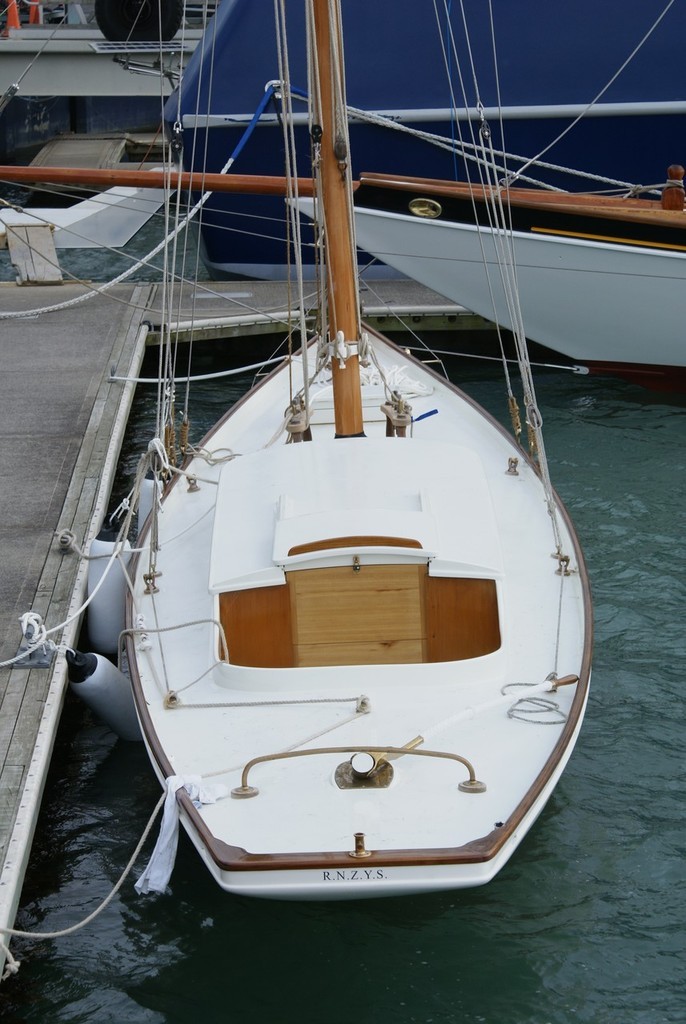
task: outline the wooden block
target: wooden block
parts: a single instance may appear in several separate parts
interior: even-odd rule
[[[7,241],[11,262],[17,274],[17,284],[22,285],[38,284],[43,285],[64,283],[55,248],[51,225],[36,225],[34,226],[15,226],[7,230]]]

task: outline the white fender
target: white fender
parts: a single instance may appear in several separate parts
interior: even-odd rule
[[[80,697],[93,712],[99,718],[123,740],[142,740],[129,678],[101,654],[67,651],[66,657],[71,691]]]
[[[127,585],[123,569],[127,566],[130,559],[130,543],[126,541],[120,554],[108,569],[109,560],[116,547],[116,532],[104,528],[93,541],[90,548],[89,555],[87,590],[90,598],[107,570],[107,575],[88,607],[88,634],[92,645],[96,651],[106,654],[116,654],[119,635],[124,628],[125,600]]]
[[[140,488],[137,519],[138,534],[140,534],[145,523],[152,510],[154,501],[159,500],[159,496],[161,492],[161,488],[153,473],[149,472],[145,477],[141,483]]]

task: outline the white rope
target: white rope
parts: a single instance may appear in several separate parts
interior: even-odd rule
[[[567,721],[567,715],[555,701],[534,695],[540,691],[536,684],[516,683],[503,686],[503,694],[509,698],[512,696],[506,691],[515,687],[524,688],[533,688],[529,694],[516,700],[507,711],[508,718],[536,725],[561,725]],[[540,715],[548,715],[542,719]]]
[[[224,628],[221,622],[213,618],[191,620],[164,627],[159,625],[153,628],[146,626],[143,615],[139,615],[136,626],[122,631],[120,638],[128,635],[134,637],[138,635],[147,640],[150,633],[159,634],[202,625],[211,625],[216,627],[222,647],[223,660],[228,661],[228,648]],[[179,693],[193,686],[212,671],[221,662],[215,661],[200,676],[180,689],[173,690],[167,683],[166,687],[166,696]],[[163,649],[160,643],[159,648],[161,657],[164,663]],[[153,599],[153,611],[156,613]],[[166,677],[166,667],[163,665]]]
[[[201,197],[172,231],[167,234],[148,254],[142,257],[130,267],[112,280],[81,295],[57,304],[27,311],[8,311],[0,312],[0,319],[18,319],[35,317],[43,313],[52,312],[72,307],[88,300],[96,295],[103,294],[116,285],[126,280],[139,268],[150,263],[153,258],[168,247],[178,233],[184,230],[214,193],[207,191]],[[234,162],[231,158],[219,172],[226,175]],[[168,191],[171,187],[171,172],[167,169],[167,179],[165,187]]]
[[[283,362],[285,356],[277,356],[257,363],[242,366],[237,368],[220,371],[212,373],[181,377],[174,377],[173,384],[212,380],[241,375],[249,372],[260,371],[267,366]],[[158,383],[158,377],[150,378],[110,375],[108,379],[111,382],[119,382],[141,384],[154,384]]]
[[[89,924],[107,908],[121,888],[124,882],[130,873],[139,854],[152,828],[154,821],[163,805],[166,797],[166,793],[160,797],[130,858],[120,877],[109,894],[94,911],[81,921],[67,928],[50,932],[30,932],[13,928],[0,927],[0,933],[17,938],[42,940],[62,938],[73,934]],[[0,948],[7,958],[7,966],[2,980],[6,980],[10,976],[18,972],[20,964],[13,956],[5,943],[0,939]]]
[[[43,626],[41,617],[34,612],[27,613],[27,623],[34,625],[33,615],[40,619],[40,641],[29,644],[28,649],[19,653],[13,658],[1,663],[0,668],[10,667],[20,663],[45,646],[46,641],[49,649],[58,651],[62,649],[48,638],[62,631],[72,622],[78,619],[93,601],[103,586],[116,561],[120,561],[120,567],[124,570],[123,553],[127,558],[133,553],[131,549],[125,549],[124,545],[130,531],[134,511],[138,505],[141,484],[151,464],[151,458],[156,449],[151,447],[140,460],[133,486],[129,494],[123,522],[119,529],[111,555],[98,556],[98,558],[107,559],[107,563],[96,585],[78,609],[62,622],[48,629]],[[80,558],[90,560],[91,556],[85,554],[77,543],[75,535],[69,529],[54,533],[59,539],[59,546],[63,551],[74,550]]]
[[[25,623],[30,628],[38,628],[39,639],[31,638],[27,649],[18,653],[15,657],[0,663],[0,668],[4,668],[19,664],[40,650],[60,651],[60,647],[48,638],[62,631],[72,622],[79,618],[95,598],[104,583],[115,561],[120,558],[123,552],[123,542],[117,540],[115,548],[110,556],[102,556],[108,558],[108,562],[98,582],[81,606],[77,609],[61,623],[48,629],[44,626],[42,618],[38,613],[31,611],[23,614],[19,620],[22,625],[22,633],[26,636]],[[126,551],[127,556],[131,553]]]
[[[0,663],[0,668],[10,667],[28,660],[35,654],[41,653],[46,656],[55,653],[58,649],[57,645],[49,639],[41,615],[33,610],[22,614],[19,620],[23,638],[27,646],[13,658]]]
[[[463,709],[459,712],[435,724],[427,729],[422,729],[421,734],[426,742],[439,734],[461,722],[470,720],[479,715],[498,708],[513,701],[513,696],[508,690],[517,687],[531,688],[525,699],[530,699],[544,693],[555,692],[555,678],[548,677],[543,683],[519,683],[505,684],[497,697]],[[520,702],[515,700],[515,704]]]

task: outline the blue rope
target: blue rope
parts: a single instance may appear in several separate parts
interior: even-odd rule
[[[266,108],[273,99],[277,91],[277,85],[271,84],[265,93],[252,118],[231,155],[230,162],[235,162],[245,146],[253,132]],[[299,98],[307,100],[307,92],[297,88],[292,88],[291,93]]]
[[[433,409],[422,414],[416,417],[412,417],[412,423],[416,423],[431,416],[438,414],[439,410],[437,409]]]

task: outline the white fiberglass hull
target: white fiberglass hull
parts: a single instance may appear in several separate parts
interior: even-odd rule
[[[606,242],[514,231],[511,238],[515,261],[519,304],[527,337],[578,362],[593,364],[686,367],[686,255],[653,248],[612,244],[612,222],[608,222]],[[355,211],[358,244],[395,269],[506,328],[513,326],[498,266],[511,241],[487,228],[468,224],[434,220],[358,207]]]
[[[584,712],[590,672],[591,620],[583,558],[563,512],[560,537],[573,571],[561,575],[540,476],[503,431],[463,396],[392,346],[379,341],[374,346],[384,374],[413,405],[413,437],[386,437],[382,389],[373,373],[362,386],[366,437],[333,440],[329,385],[324,379],[311,390],[312,441],[284,445],[282,414],[288,402],[288,371],[280,370],[234,409],[204,441],[204,448],[237,454],[224,464],[198,456],[187,467],[199,488],[177,481],[166,494],[158,520],[157,593],[146,593],[147,558],[138,560],[127,621],[135,631],[128,653],[141,723],[154,768],[162,781],[172,775],[227,787],[216,802],[195,806],[180,789],[181,820],[219,885],[232,892],[283,899],[348,899],[484,885],[506,863],[544,806],[572,751]],[[349,771],[350,754],[355,750],[389,751],[381,783],[368,785]],[[552,672],[579,680],[550,694],[546,679]],[[460,605],[451,588],[456,581],[473,595]],[[227,633],[228,659],[220,657],[219,620]],[[459,640],[437,637],[446,621],[453,628]],[[497,601],[497,618],[475,607]],[[546,706],[516,703],[532,693]],[[491,625],[473,647],[488,615]]]

